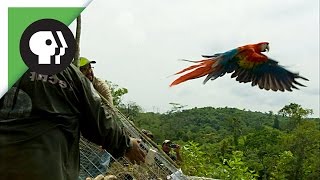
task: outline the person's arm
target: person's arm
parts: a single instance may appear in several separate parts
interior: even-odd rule
[[[82,115],[80,123],[80,129],[83,136],[89,140],[99,145],[100,145],[110,153],[116,158],[123,156],[125,154],[126,150],[130,148],[130,139],[124,130],[117,125],[107,108],[102,102],[101,99],[93,87],[90,81],[83,77],[81,80],[82,89],[81,98],[82,99],[81,103]]]
[[[122,128],[118,126],[108,109],[102,102],[100,97],[89,80],[83,76],[80,78],[81,84],[80,83],[81,88],[79,97],[82,101],[80,107],[82,111],[82,115],[80,123],[80,129],[83,136],[89,140],[99,145],[100,145],[115,157],[119,157],[123,156],[126,150],[130,148],[130,138]]]
[[[176,149],[175,147],[174,150],[176,154],[176,158],[178,158],[176,160],[177,164],[181,165],[180,164],[182,163],[182,159],[180,153],[180,145],[177,145]]]
[[[82,108],[84,116],[81,118],[80,127],[81,132],[84,137],[93,142],[100,145],[116,158],[120,157],[125,156],[133,163],[139,163],[144,161],[145,154],[140,148],[138,140],[134,138],[130,138],[122,128],[118,126],[111,114],[106,106],[102,103],[101,99],[98,94],[95,90],[92,84],[87,78],[83,77],[81,80],[81,85],[83,90],[81,94],[80,92],[83,101]]]
[[[125,152],[125,157],[127,157],[132,163],[136,163],[140,164],[140,162],[145,162],[145,158],[146,154],[144,153],[140,147],[140,140],[139,140],[135,138],[131,138],[131,142],[132,144],[131,148],[127,149],[126,154]]]
[[[111,92],[110,86],[103,80],[99,78],[94,77],[93,82],[92,82],[94,87],[103,97],[107,99],[111,106],[112,105],[113,107],[113,98]]]

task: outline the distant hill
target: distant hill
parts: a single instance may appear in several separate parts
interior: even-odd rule
[[[181,152],[183,161],[181,169],[188,175],[204,176],[219,179],[229,179],[231,176],[234,179],[255,179],[254,176],[258,179],[317,179],[320,175],[319,169],[320,165],[318,158],[320,155],[319,149],[320,141],[320,118],[314,118],[301,119],[303,116],[300,111],[294,112],[291,118],[276,115],[271,112],[267,113],[249,111],[226,107],[224,108],[205,107],[203,108],[195,108],[181,111],[177,108],[170,112],[162,114],[150,112],[144,113],[136,113],[132,118],[136,126],[149,130],[154,134],[155,140],[160,146],[164,139],[169,139],[183,146]],[[289,104],[291,105],[299,107],[299,105],[293,104]]]
[[[134,122],[138,127],[149,130],[154,134],[156,142],[160,144],[165,139],[169,139],[177,141],[180,140],[185,142],[190,141],[195,141],[201,144],[204,143],[216,143],[228,136],[231,136],[235,130],[239,131],[240,135],[245,135],[266,126],[274,127],[280,129],[285,129],[288,123],[288,118],[273,114],[272,112],[268,113],[256,112],[225,107],[226,108],[203,107],[205,108],[196,108],[163,114],[150,112],[144,113],[140,113],[134,118]],[[319,122],[319,118],[307,119]]]

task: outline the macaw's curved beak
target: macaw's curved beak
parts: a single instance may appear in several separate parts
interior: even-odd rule
[[[266,46],[266,50],[268,53],[270,49],[269,44]]]

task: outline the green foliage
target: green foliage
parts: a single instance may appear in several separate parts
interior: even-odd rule
[[[125,116],[131,120],[133,120],[140,114],[138,113],[142,113],[142,108],[134,102],[130,102],[126,104],[122,103],[121,102],[118,106],[118,108]]]
[[[316,177],[320,177],[319,169],[320,165],[319,161],[320,153],[319,148],[320,150],[320,137],[319,124],[315,122],[309,121],[304,121],[291,133],[283,137],[282,143],[285,149],[287,149],[291,151],[294,157],[293,158],[292,168],[290,174],[288,178],[291,179],[308,179]]]
[[[229,122],[233,136],[233,140],[234,146],[236,146],[237,148],[238,144],[238,141],[241,134],[241,122],[240,120],[236,118],[231,118],[233,119],[229,120]]]
[[[122,104],[122,96],[128,93],[128,89],[119,87],[120,86],[116,84],[111,82],[112,81],[106,81],[110,86],[111,92],[113,99],[113,104],[117,107]]]
[[[161,116],[162,115],[151,112],[147,112],[149,113],[139,113],[136,118],[133,119],[134,123],[139,127],[142,129],[146,129],[150,131],[154,134],[154,141],[159,143],[160,145],[164,139],[167,139],[164,134],[165,133],[161,133],[161,131],[166,129],[169,127],[163,127],[164,124],[162,124]]]
[[[242,161],[243,155],[242,151],[233,151],[230,159],[223,158],[222,162],[218,159],[216,159],[205,151],[204,148],[197,143],[193,142],[188,142],[184,147],[183,145],[182,154],[183,160],[182,169],[184,173],[189,175],[206,177],[228,179],[232,179],[236,180],[241,179],[247,180],[252,179],[256,179],[258,175],[248,169],[247,165]]]
[[[278,114],[284,116],[289,117],[291,121],[290,122],[288,125],[288,129],[291,130],[297,126],[297,125],[301,123],[302,119],[303,118],[308,116],[309,115],[313,114],[313,110],[311,109],[305,109],[301,107],[302,106],[294,103],[290,103],[290,104],[285,106],[280,110],[279,110]]]
[[[305,109],[301,107],[302,106],[294,103],[290,103],[290,104],[283,107],[278,113],[281,115],[287,116],[293,118],[302,119],[303,117],[307,117],[309,115],[313,114],[313,110],[311,109]]]
[[[243,149],[245,153],[245,158],[248,163],[250,168],[255,170],[262,177],[269,177],[274,168],[276,159],[281,150],[279,146],[281,139],[283,133],[280,131],[267,126],[263,128],[247,135],[245,141]]]
[[[215,168],[212,166],[213,162],[211,162],[211,158],[205,153],[199,145],[200,144],[190,141],[192,142],[188,142],[185,146],[184,145],[182,151],[183,163],[181,168],[185,174],[196,176],[211,177],[213,177]],[[196,162],[198,163],[193,163]]]
[[[305,118],[311,110],[303,111],[301,105],[295,106],[298,112],[290,111],[282,111],[289,115],[255,112],[241,110],[234,108],[215,108],[211,107],[187,109],[183,110],[178,108],[171,112],[163,114],[150,112],[144,113],[140,112],[133,120],[138,127],[150,130],[154,134],[155,140],[159,145],[165,139],[170,139],[184,146],[181,150],[183,160],[182,167],[183,172],[188,175],[227,179],[317,179],[320,175],[320,161],[318,160],[320,156],[320,118]],[[293,121],[293,117],[301,118],[299,122],[294,126],[290,127],[287,124]]]
[[[186,110],[182,110],[179,112],[162,114],[156,113],[142,113],[132,120],[140,127],[146,129],[151,130],[156,137],[163,137],[167,139],[187,141],[194,141],[201,144],[218,143],[224,139],[229,137],[233,137],[233,144],[239,143],[239,139],[243,136],[251,132],[264,127],[265,126],[272,126],[273,120],[269,115],[259,112],[250,112],[232,108],[220,108],[207,107],[203,108],[195,108]],[[279,117],[279,120],[286,119],[285,117]],[[161,140],[157,143],[161,143],[163,139]],[[158,125],[155,127],[152,125]]]
[[[224,179],[237,180],[250,180],[257,179],[258,175],[253,171],[249,170],[248,166],[243,162],[243,152],[241,151],[233,151],[230,159],[223,159],[223,164],[219,163],[217,169],[219,172],[220,178]]]
[[[293,169],[294,156],[293,155],[291,151],[285,151],[281,153],[280,154],[276,164],[275,169],[272,173],[272,177],[269,179],[280,180],[284,180],[288,179],[290,174],[292,173]]]
[[[276,129],[280,129],[280,123],[278,117],[275,117],[274,120],[274,122],[272,127]]]

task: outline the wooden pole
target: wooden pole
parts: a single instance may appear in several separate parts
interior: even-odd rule
[[[76,34],[76,50],[74,58],[73,63],[75,66],[79,67],[79,63],[80,49],[80,43],[81,27],[81,13],[77,18]]]

